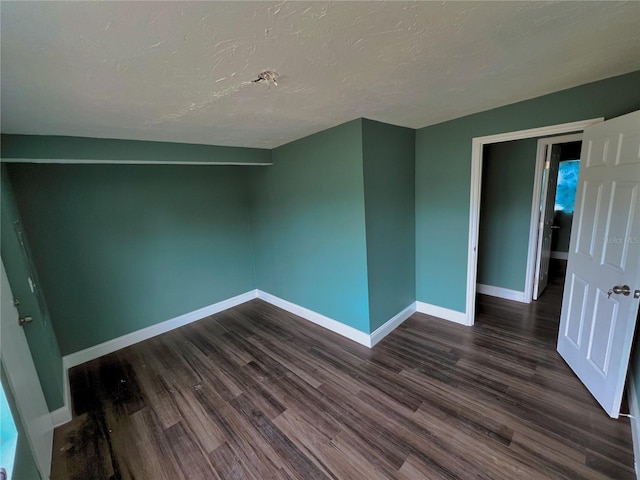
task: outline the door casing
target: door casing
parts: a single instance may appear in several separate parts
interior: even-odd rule
[[[553,136],[581,132],[587,127],[604,121],[604,117],[517,131],[481,137],[472,138],[469,228],[466,300],[465,324],[470,326],[475,323],[475,314],[478,250],[480,205],[482,181],[483,147],[489,144],[523,139]],[[527,284],[525,288],[525,298],[531,298],[533,289],[533,278],[534,272],[530,270],[535,261],[535,252],[536,246],[531,244],[531,231],[530,238],[527,265]],[[541,172],[537,171],[539,162],[536,162],[536,177],[537,185],[534,183],[532,210],[539,207],[540,196]],[[537,219],[535,237],[537,241]]]

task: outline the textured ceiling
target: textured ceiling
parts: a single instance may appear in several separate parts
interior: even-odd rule
[[[1,6],[1,126],[4,133],[67,135],[186,142],[236,146],[273,147],[361,116],[389,123],[416,128],[612,76],[640,69],[640,3],[594,2],[410,2],[3,2]],[[252,82],[263,69],[279,72],[278,85]]]

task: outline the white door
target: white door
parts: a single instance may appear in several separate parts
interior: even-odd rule
[[[548,283],[552,241],[555,200],[560,159],[561,146],[558,143],[548,146],[543,177],[541,199],[541,203],[537,250],[536,273],[534,287],[533,299],[537,300],[544,290]]]
[[[575,211],[571,236],[557,350],[610,416],[618,417],[638,312],[640,289],[640,110],[585,129],[583,141]]]
[[[0,357],[13,395],[26,432],[27,438],[42,478],[48,480],[50,471],[53,441],[53,426],[46,402],[23,330],[18,324],[19,313],[13,303],[13,297],[3,263],[2,265],[0,290]]]

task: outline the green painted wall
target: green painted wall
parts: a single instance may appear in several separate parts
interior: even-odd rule
[[[364,186],[370,322],[370,332],[375,330],[399,312],[415,301],[415,130],[362,119],[362,136],[364,167]]]
[[[251,170],[252,215],[257,283],[259,289],[332,318],[369,334],[369,298],[367,288],[367,262],[362,151],[362,121],[355,120],[274,149],[274,166]]]
[[[211,163],[272,164],[271,151],[267,149],[245,148],[164,142],[60,136],[47,136],[2,134],[0,149],[3,159],[50,159],[106,161],[167,162]]]
[[[248,291],[255,288],[245,171],[243,167],[151,165],[60,165],[9,164],[7,168],[15,190],[21,215],[30,240],[34,259],[47,298],[54,327],[63,356]]]
[[[41,478],[38,471],[37,466],[27,439],[23,423],[19,415],[14,398],[8,383],[3,364],[0,364],[0,375],[2,386],[5,392],[18,434],[18,438],[12,480],[40,480]]]
[[[640,109],[640,71],[585,85],[420,129],[416,133],[416,300],[463,312],[465,308],[472,138],[476,137],[598,117],[614,117]]]
[[[5,165],[2,165],[0,175],[1,186],[0,217],[0,255],[4,264],[13,294],[20,302],[18,309],[20,315],[24,316],[29,315],[33,317],[33,322],[24,326],[24,330],[47,404],[50,410],[54,410],[64,405],[62,381],[63,377],[62,358],[46,303],[46,292],[39,291],[45,301],[39,301],[38,297],[31,291],[28,281],[30,274],[26,258],[20,245],[16,231],[14,227],[14,222],[20,219],[13,191],[9,181]],[[28,236],[24,242],[29,245]],[[34,277],[39,276],[36,270]]]
[[[537,138],[486,145],[484,150],[478,254],[478,264],[477,283],[504,288],[523,292],[525,287],[531,211],[537,147]]]

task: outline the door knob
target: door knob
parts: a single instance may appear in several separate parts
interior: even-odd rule
[[[610,297],[612,293],[613,294],[621,294],[625,296],[629,296],[631,294],[631,290],[629,286],[628,285],[624,285],[622,286],[615,286],[610,290],[608,292],[608,297]]]

